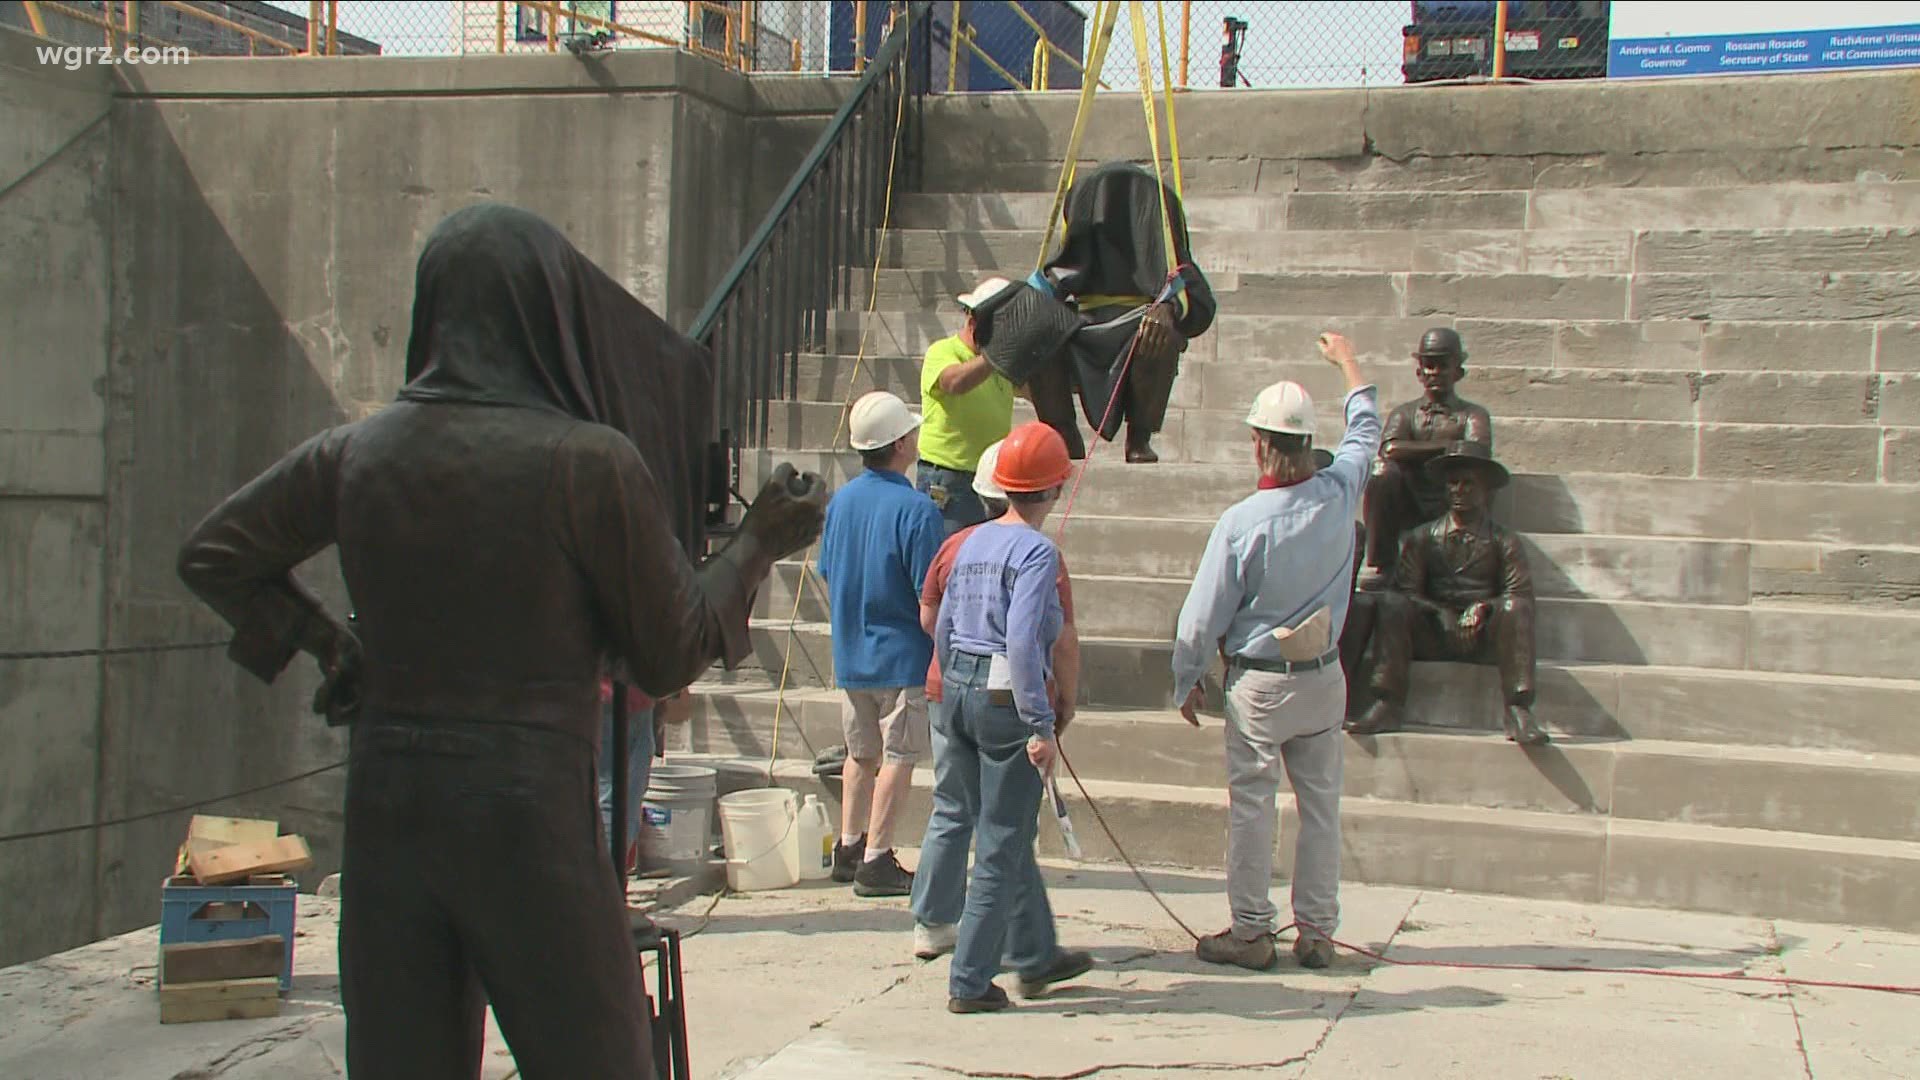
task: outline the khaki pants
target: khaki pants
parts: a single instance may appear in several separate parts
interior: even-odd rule
[[[1278,817],[1277,796],[1283,765],[1295,794],[1300,825],[1295,844],[1292,896],[1293,919],[1331,935],[1338,925],[1340,862],[1339,814],[1343,777],[1345,677],[1337,662],[1306,673],[1281,674],[1234,667],[1228,673],[1226,746],[1229,790],[1228,889],[1235,937],[1253,941],[1278,929],[1276,908],[1270,897]]]
[[[925,687],[917,686],[900,689],[868,690],[847,689],[842,712],[843,731],[850,760],[871,765],[884,759],[887,764],[914,764],[927,755],[930,743]]]

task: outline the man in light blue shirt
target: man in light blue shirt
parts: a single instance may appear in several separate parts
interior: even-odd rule
[[[1295,382],[1276,383],[1259,394],[1248,417],[1260,489],[1228,510],[1214,527],[1179,619],[1173,658],[1176,696],[1185,719],[1198,726],[1196,711],[1205,702],[1200,685],[1216,654],[1227,657],[1226,693],[1229,800],[1228,886],[1233,926],[1200,942],[1195,953],[1204,961],[1264,970],[1275,961],[1276,910],[1269,896],[1277,819],[1276,804],[1282,762],[1295,793],[1300,825],[1296,846],[1292,903],[1300,932],[1292,950],[1303,967],[1324,968],[1332,962],[1330,935],[1338,925],[1339,824],[1346,687],[1337,645],[1349,604],[1355,546],[1353,522],[1382,428],[1374,387],[1365,383],[1348,340],[1330,332],[1319,339],[1321,352],[1346,377],[1346,431],[1331,464],[1316,473],[1312,442],[1317,425],[1312,398]]]

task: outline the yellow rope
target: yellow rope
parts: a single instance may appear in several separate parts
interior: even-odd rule
[[[896,168],[898,163],[910,78],[903,74],[896,114],[896,125],[889,162],[882,215],[870,281],[869,303],[846,399],[843,404],[828,451],[837,450],[839,438],[847,423],[869,344],[877,305],[880,265],[884,259],[893,201]],[[781,723],[785,710],[784,698],[790,679],[792,658],[800,607],[810,581],[816,545],[810,545],[801,564],[794,600],[788,623],[782,670],[776,693],[776,707],[767,769],[768,785],[772,784],[777,757]],[[912,34],[910,13],[907,33]]]
[[[1143,104],[1156,177],[1159,181],[1162,213],[1162,226],[1161,233],[1167,270],[1171,273],[1176,265],[1176,254],[1166,193],[1166,185],[1161,160],[1158,124],[1152,86],[1152,73],[1142,0],[1128,0]]]
[[[1156,0],[1160,45],[1162,82],[1169,139],[1169,156],[1174,179],[1175,196],[1184,201],[1183,176],[1175,116],[1174,89],[1169,62],[1169,53],[1165,11],[1165,0]]]
[[[1080,99],[1069,141],[1062,173],[1059,179],[1050,212],[1047,217],[1040,251],[1036,261],[1036,271],[1044,267],[1055,230],[1061,218],[1065,200],[1075,172],[1079,151],[1089,117],[1119,9],[1119,0],[1103,0],[1096,8],[1092,50],[1083,75]]]

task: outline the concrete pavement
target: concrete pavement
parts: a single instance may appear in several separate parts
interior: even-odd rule
[[[1525,1080],[1672,1077],[1888,1078],[1913,1076],[1920,1063],[1913,997],[1857,991],[1613,974],[1384,966],[1345,952],[1330,972],[1245,972],[1197,963],[1183,934],[1120,867],[1052,863],[1048,872],[1064,943],[1094,950],[1100,964],[1086,979],[992,1017],[954,1017],[944,1011],[947,961],[913,961],[904,901],[863,901],[833,885],[693,901],[662,917],[689,932],[686,971],[694,1074],[704,1080],[943,1080],[952,1076],[1122,1080],[1232,1072],[1294,1080],[1393,1075]],[[11,1077],[308,1080],[344,1076],[344,1022],[338,1008],[333,941],[335,901],[303,896],[295,991],[279,1019],[161,1027],[156,1021],[152,928],[0,972],[0,1075]],[[1348,885],[1339,937],[1403,961],[1571,965],[1920,984],[1920,936],[1779,921]],[[1225,919],[1223,887],[1216,875],[1154,870],[1150,875],[1176,911],[1203,934]],[[486,1080],[514,1077],[511,1053],[490,1025]]]

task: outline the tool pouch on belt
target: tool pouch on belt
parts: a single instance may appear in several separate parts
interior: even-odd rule
[[[1282,627],[1274,630],[1271,635],[1278,643],[1282,660],[1292,663],[1310,662],[1324,656],[1332,646],[1330,608],[1323,605],[1293,627]]]
[[[1052,359],[1082,325],[1083,319],[1075,310],[1057,299],[1023,282],[1011,285],[974,309],[976,325],[987,329],[982,344],[989,363],[1015,386],[1027,384],[1035,372]]]

